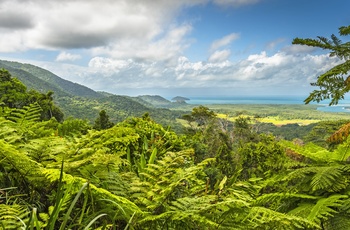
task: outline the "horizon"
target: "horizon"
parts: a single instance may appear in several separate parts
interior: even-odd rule
[[[308,95],[314,88],[309,85],[316,80],[318,76],[341,62],[338,58],[330,57],[326,51],[308,46],[292,45],[292,40],[297,37],[306,38],[329,37],[333,34],[338,35],[338,27],[350,25],[350,0],[335,0],[330,5],[328,0],[198,0],[190,2],[182,0],[122,2],[118,0],[105,2],[95,0],[89,1],[78,0],[62,2],[58,0],[46,2],[35,0],[29,2],[16,0],[5,0],[0,2],[0,59],[32,64],[48,70],[62,78],[88,87],[96,91],[103,91],[119,95],[139,95],[143,94],[199,96],[205,94],[209,96],[266,95]]]

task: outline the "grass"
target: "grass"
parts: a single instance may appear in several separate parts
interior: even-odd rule
[[[277,126],[280,126],[290,124],[309,125],[309,124],[316,123],[320,121],[319,119],[285,119],[278,116],[271,116],[260,118],[255,118],[254,116],[244,115],[240,115],[241,118],[242,117],[250,117],[254,124],[254,122],[271,123]],[[217,114],[218,119],[219,118],[226,119],[232,122],[234,122],[239,116],[228,116],[225,114]]]
[[[292,124],[307,125],[321,121],[334,120],[345,120],[350,118],[350,113],[345,113],[325,112],[317,110],[320,105],[293,105],[283,104],[279,105],[261,104],[255,104],[250,105],[246,104],[229,104],[223,105],[214,104],[212,105],[204,105],[216,113],[219,118],[227,119],[232,122],[240,116],[250,117],[253,122],[271,123],[277,126]],[[186,127],[189,126],[187,122],[181,119],[177,119],[177,121]],[[186,109],[188,110],[199,105],[187,105]]]

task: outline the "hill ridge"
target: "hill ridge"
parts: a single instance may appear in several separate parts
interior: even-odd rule
[[[5,68],[10,72],[12,76],[16,77],[26,85],[30,89],[34,89],[40,92],[45,93],[50,90],[55,92],[54,93],[59,96],[77,96],[91,98],[102,98],[106,96],[97,92],[85,86],[66,80],[43,68],[30,64],[4,60],[0,60],[0,68]]]

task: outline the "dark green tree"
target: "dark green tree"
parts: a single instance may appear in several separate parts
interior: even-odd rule
[[[216,114],[207,107],[201,105],[197,107],[195,107],[193,108],[191,114],[187,114],[182,116],[182,118],[188,122],[190,124],[191,128],[194,128],[192,124],[194,122],[196,123],[198,127],[205,126],[214,118],[216,117]]]
[[[58,106],[55,105],[53,100],[54,100],[53,96],[54,92],[50,91],[48,91],[45,95],[44,93],[40,93],[34,90],[30,90],[27,94],[28,94],[27,99],[27,104],[32,104],[36,102],[41,106],[42,110],[41,116],[41,120],[48,120],[54,117],[58,122],[63,122],[64,118],[64,114],[63,113]]]
[[[234,140],[236,144],[243,145],[248,142],[256,142],[259,140],[258,135],[253,129],[252,122],[250,118],[248,117],[239,116],[234,122],[233,135],[235,140]]]
[[[26,91],[27,89],[25,85],[16,78],[13,78],[10,73],[6,70],[4,69],[0,69],[0,102],[2,102],[7,106],[11,108],[19,108],[25,105],[26,95]]]
[[[315,90],[310,93],[309,97],[305,99],[305,103],[307,104],[313,101],[319,102],[325,99],[331,99],[330,105],[334,105],[338,103],[339,100],[344,99],[345,94],[350,91],[350,77],[349,73],[350,69],[350,42],[345,42],[341,41],[338,37],[332,34],[330,39],[324,37],[318,36],[318,39],[306,39],[296,38],[293,40],[293,44],[308,45],[306,46],[318,47],[326,50],[330,50],[330,56],[333,57],[335,56],[344,61],[344,62],[332,68],[325,73],[319,76],[316,82],[310,85],[319,87],[319,90]],[[350,26],[344,26],[339,28],[339,32],[340,36],[350,35]]]
[[[99,112],[99,117],[95,120],[95,124],[94,124],[93,128],[98,130],[102,130],[110,128],[114,126],[114,123],[109,121],[109,117],[106,112],[107,111],[103,110]]]
[[[0,69],[0,101],[2,105],[11,108],[22,108],[31,104],[38,103],[42,110],[40,118],[42,120],[48,120],[54,117],[57,121],[62,122],[64,116],[61,110],[54,104],[53,99],[53,93],[54,92],[50,91],[45,94],[39,92],[34,90],[27,91],[27,87],[20,81],[16,78],[11,76],[11,75],[8,71],[4,69]]]

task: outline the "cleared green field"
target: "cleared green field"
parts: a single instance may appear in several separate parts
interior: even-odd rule
[[[229,116],[226,114],[222,114],[218,113],[217,116],[219,118],[226,119],[233,122],[239,117],[249,117],[253,123],[259,122],[264,123],[271,123],[277,126],[283,126],[281,125],[291,124],[308,125],[312,123],[316,123],[322,120],[317,119],[284,119],[278,116],[272,116],[261,118],[257,118],[253,116],[245,115],[233,116]]]
[[[343,113],[327,112],[316,110],[320,105],[300,105],[280,104],[276,105],[268,104],[214,104],[210,105],[204,105],[213,111],[217,113],[218,117],[227,119],[233,121],[240,116],[246,116],[250,117],[253,122],[273,123],[278,126],[289,124],[293,124],[306,125],[317,122],[321,121],[332,120],[341,120],[350,119],[350,113]],[[190,110],[195,107],[200,105],[187,105],[182,109]]]

